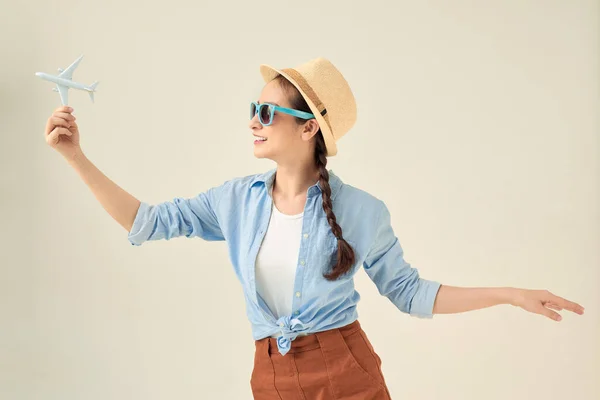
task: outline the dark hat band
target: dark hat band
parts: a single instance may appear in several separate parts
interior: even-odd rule
[[[306,81],[302,75],[292,68],[281,69],[284,72],[297,82],[301,89],[309,98],[315,105],[318,110],[324,118],[327,112],[327,111],[324,105],[311,87]]]

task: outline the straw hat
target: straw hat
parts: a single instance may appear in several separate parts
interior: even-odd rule
[[[337,154],[337,141],[348,132],[355,122],[357,113],[355,99],[347,82],[338,69],[327,59],[319,57],[292,68],[278,69],[265,64],[260,64],[260,71],[266,83],[281,75],[293,84],[299,91],[308,104],[319,125],[322,132],[327,150],[327,156],[333,156]]]

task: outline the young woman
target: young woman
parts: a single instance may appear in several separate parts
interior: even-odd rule
[[[109,214],[128,231],[128,240],[136,246],[146,241],[184,236],[227,241],[231,262],[244,290],[248,318],[251,324],[256,349],[250,385],[255,399],[389,399],[390,395],[381,370],[381,360],[358,322],[356,307],[359,297],[352,281],[361,265],[377,287],[400,311],[426,319],[440,313],[457,313],[503,304],[510,304],[559,321],[563,309],[583,315],[583,307],[546,291],[511,288],[465,288],[448,286],[421,278],[417,270],[404,260],[402,248],[391,226],[390,212],[383,201],[342,181],[334,172],[326,168],[327,158],[337,153],[336,142],[350,130],[356,120],[356,104],[348,84],[338,69],[327,59],[317,58],[294,68],[279,70],[263,64],[260,69],[265,85],[258,101],[250,103],[250,130],[255,137],[254,150],[255,157],[272,159],[277,167],[267,172],[232,179],[188,199],[180,198],[154,205],[141,202],[111,181],[87,159],[80,148],[78,127],[71,108],[59,107],[48,120],[45,132],[47,142],[67,159]]]

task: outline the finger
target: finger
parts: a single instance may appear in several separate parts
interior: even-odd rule
[[[65,128],[61,127],[56,127],[57,135],[61,135],[72,136],[73,134],[74,133]]]
[[[51,117],[47,119],[47,121],[45,129],[45,136],[47,136],[51,133],[54,128],[54,126],[51,120]]]
[[[559,321],[563,318],[559,314],[543,306],[541,306],[537,311],[538,313],[543,315],[551,319],[557,321]]]
[[[563,308],[557,305],[550,302],[547,303],[543,305],[546,307],[557,311],[562,311],[563,309]]]
[[[59,126],[63,126],[67,128],[73,123],[71,122],[59,117],[50,117],[51,123],[54,127]]]
[[[57,127],[48,135],[47,140],[48,143],[54,146],[58,143],[60,139],[60,135],[65,135],[70,136],[73,134],[69,130],[61,127]]]
[[[54,146],[58,143],[59,139],[59,129],[61,128],[56,128],[53,130],[47,135],[46,140],[49,145]]]
[[[549,301],[569,311],[574,312],[578,314],[583,314],[584,308],[580,305],[574,302],[572,302],[561,297],[551,294],[551,298]]]
[[[62,118],[66,120],[72,121],[76,119],[77,118],[73,115],[69,113],[65,112],[56,112],[56,110],[53,114],[54,117],[58,117]]]
[[[74,111],[72,107],[68,106],[60,106],[53,111],[56,112],[66,112],[70,113]]]
[[[47,135],[57,126],[64,126],[68,128],[70,123],[64,119],[58,117],[52,116],[48,118],[46,126],[45,133]]]

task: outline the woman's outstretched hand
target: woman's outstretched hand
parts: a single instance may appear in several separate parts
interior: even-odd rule
[[[72,114],[73,110],[70,106],[62,106],[55,109],[51,116],[47,120],[45,131],[45,136],[47,144],[56,150],[67,159],[70,160],[76,155],[81,152],[80,143],[80,135],[76,121],[76,117]]]
[[[555,295],[546,290],[533,290],[508,287],[461,287],[441,285],[434,301],[433,314],[445,314],[458,313],[480,309],[503,304],[509,304],[520,307],[527,311],[543,315],[558,322],[563,318],[556,311],[567,310],[582,315],[585,309],[580,305]]]
[[[576,303],[555,295],[547,290],[514,289],[514,295],[512,304],[530,312],[540,314],[559,322],[562,318],[560,314],[555,311],[567,310],[582,315],[584,312],[584,307]]]

